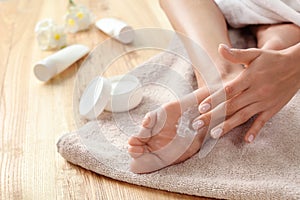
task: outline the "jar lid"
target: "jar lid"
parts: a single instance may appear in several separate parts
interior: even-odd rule
[[[139,105],[142,100],[142,96],[141,84],[138,78],[129,74],[124,75],[111,77],[108,79],[98,76],[91,81],[88,85],[84,91],[80,100],[79,107],[79,111],[80,115],[90,120],[94,120],[102,113],[104,109],[111,112],[124,112],[134,108]]]
[[[90,120],[96,119],[99,114],[102,113],[110,98],[111,88],[111,84],[109,80],[103,77],[99,76],[95,78],[88,84],[81,97],[79,105],[79,113],[84,117]]]

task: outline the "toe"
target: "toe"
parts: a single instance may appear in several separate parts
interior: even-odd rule
[[[143,140],[143,138],[141,138],[133,136],[134,137],[130,137],[128,141],[128,144],[132,146],[139,146],[144,145],[146,141]]]
[[[144,154],[144,146],[131,146],[128,148],[128,152],[132,158],[137,158]]]
[[[143,120],[142,125],[145,128],[151,128],[156,124],[156,120],[157,116],[156,111],[150,111],[152,112],[148,112],[145,116]]]
[[[152,117],[155,117],[155,122],[152,126],[152,136],[157,134],[161,132],[161,131],[164,127],[166,123],[167,119],[167,112],[165,108],[164,107],[160,107],[162,108],[159,108],[152,112],[156,113],[152,115],[154,116]],[[177,119],[176,122],[177,124]]]
[[[142,127],[138,134],[131,137],[128,142],[131,145],[143,145],[149,141],[151,139],[152,135],[152,129],[150,129]]]
[[[143,138],[147,137],[151,137],[155,134],[159,133],[163,128],[166,122],[167,118],[167,113],[165,109],[166,108],[161,107],[153,111],[147,113],[144,118],[142,124],[142,129],[137,137],[141,137]]]
[[[151,117],[147,114],[149,113],[147,113],[144,118],[142,122],[142,126],[146,128],[149,128],[151,123]]]

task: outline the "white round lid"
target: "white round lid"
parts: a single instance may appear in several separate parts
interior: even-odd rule
[[[109,80],[103,77],[99,76],[95,78],[88,84],[81,97],[79,105],[79,111],[80,115],[90,120],[96,119],[102,112],[107,104],[110,98],[111,88],[111,84]]]
[[[117,33],[115,33],[115,38],[121,42],[125,44],[127,44],[131,43],[134,39],[134,31],[130,26],[126,26],[124,27],[119,30],[116,29]]]

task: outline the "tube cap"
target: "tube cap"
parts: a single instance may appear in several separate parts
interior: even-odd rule
[[[34,73],[37,78],[38,79],[45,82],[52,78],[56,73],[56,68],[52,67],[48,67],[49,63],[47,60],[43,60],[39,62],[34,66]]]
[[[118,19],[112,18],[105,18],[98,20],[95,25],[97,26],[96,27],[105,33],[109,35],[117,40],[122,43],[125,44],[131,43],[134,39],[135,34],[133,28],[122,21]]]

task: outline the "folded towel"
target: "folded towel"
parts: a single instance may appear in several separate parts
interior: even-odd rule
[[[242,27],[246,25],[253,24],[273,24],[285,22],[291,22],[300,26],[300,0],[215,0],[215,1],[223,13],[228,23],[233,27]]]
[[[144,91],[144,99],[141,105],[130,112],[130,116],[126,113],[102,113],[98,120],[89,122],[78,130],[61,137],[57,144],[59,153],[68,161],[99,174],[118,180],[130,183],[163,190],[193,195],[226,199],[300,199],[300,193],[300,125],[299,121],[300,117],[300,92],[295,96],[290,103],[286,106],[266,124],[252,145],[243,142],[243,135],[251,123],[251,121],[235,129],[220,139],[209,154],[201,159],[198,154],[184,162],[149,174],[140,175],[129,172],[130,157],[127,153],[127,147],[128,132],[134,132],[137,125],[134,121],[139,123],[146,112],[173,98],[175,94],[157,85],[149,85]],[[188,62],[172,53],[162,53],[136,68],[132,73],[145,83],[153,81],[167,85],[178,82],[178,77],[171,72],[175,72],[189,84],[179,84],[176,93],[180,96],[190,92],[195,83],[192,69]],[[175,51],[181,50],[183,46],[174,45]],[[92,58],[87,60],[93,62]]]

